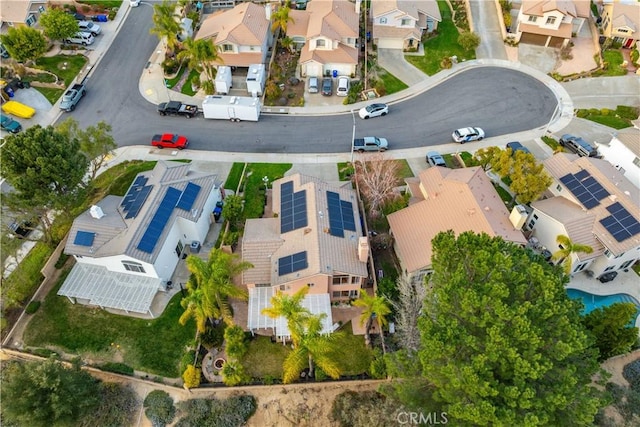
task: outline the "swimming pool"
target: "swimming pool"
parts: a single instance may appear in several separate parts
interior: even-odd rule
[[[638,314],[640,314],[640,304],[633,296],[626,294],[618,294],[601,296],[574,289],[567,289],[567,295],[572,299],[581,300],[585,307],[582,314],[587,314],[595,309],[605,307],[619,302],[634,303],[638,309]]]

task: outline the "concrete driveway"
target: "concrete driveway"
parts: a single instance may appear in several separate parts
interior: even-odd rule
[[[412,86],[421,82],[427,78],[428,76],[405,60],[403,51],[399,49],[386,49],[378,48],[378,65],[386,70],[391,74],[402,81],[409,86]]]

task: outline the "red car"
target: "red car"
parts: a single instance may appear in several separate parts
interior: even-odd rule
[[[188,147],[188,140],[185,136],[174,134],[166,134],[158,135],[154,135],[151,142],[151,145],[160,149],[165,148],[175,148],[181,150]]]

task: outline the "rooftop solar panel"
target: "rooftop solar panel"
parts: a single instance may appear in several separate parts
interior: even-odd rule
[[[608,196],[609,194],[595,178],[590,175],[588,171],[582,170],[574,175],[570,174],[561,177],[560,180],[578,200],[582,203],[585,208],[590,209],[598,205],[600,200],[601,200]]]
[[[352,231],[356,231],[355,225],[355,221],[353,211],[353,206],[351,202],[347,201],[341,201],[341,211],[342,215],[343,227],[346,230]]]
[[[142,237],[137,247],[140,250],[148,253],[152,253],[179,199],[182,193],[181,191],[172,187],[169,187],[163,198],[150,223]]]
[[[583,169],[584,170],[581,170],[575,174],[574,175],[576,179],[581,180],[591,175],[589,173],[588,171]]]
[[[139,212],[150,192],[153,186],[144,186],[138,192],[135,198],[129,206],[127,214],[125,219],[134,218],[138,215]]]
[[[189,182],[183,192],[178,202],[176,207],[188,211],[191,209],[201,189],[201,186]]]
[[[95,233],[91,232],[82,231],[78,231],[76,234],[74,241],[75,246],[76,245],[85,246],[89,247],[92,246],[95,236]]]
[[[607,209],[611,214],[611,215],[599,221],[611,235],[619,242],[621,242],[639,233],[640,233],[640,222],[623,207],[620,202],[617,202],[607,207]]]
[[[278,274],[281,276],[307,268],[308,265],[307,260],[307,252],[303,251],[295,254],[286,256],[279,258],[278,263]]]

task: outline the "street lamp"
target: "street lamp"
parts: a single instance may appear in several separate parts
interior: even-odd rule
[[[543,136],[546,136],[549,128],[551,124],[554,120],[556,115],[560,109],[561,107],[562,102],[562,98],[559,98],[558,102],[549,121],[546,126],[544,131]],[[562,114],[561,112],[560,110],[560,114]]]

